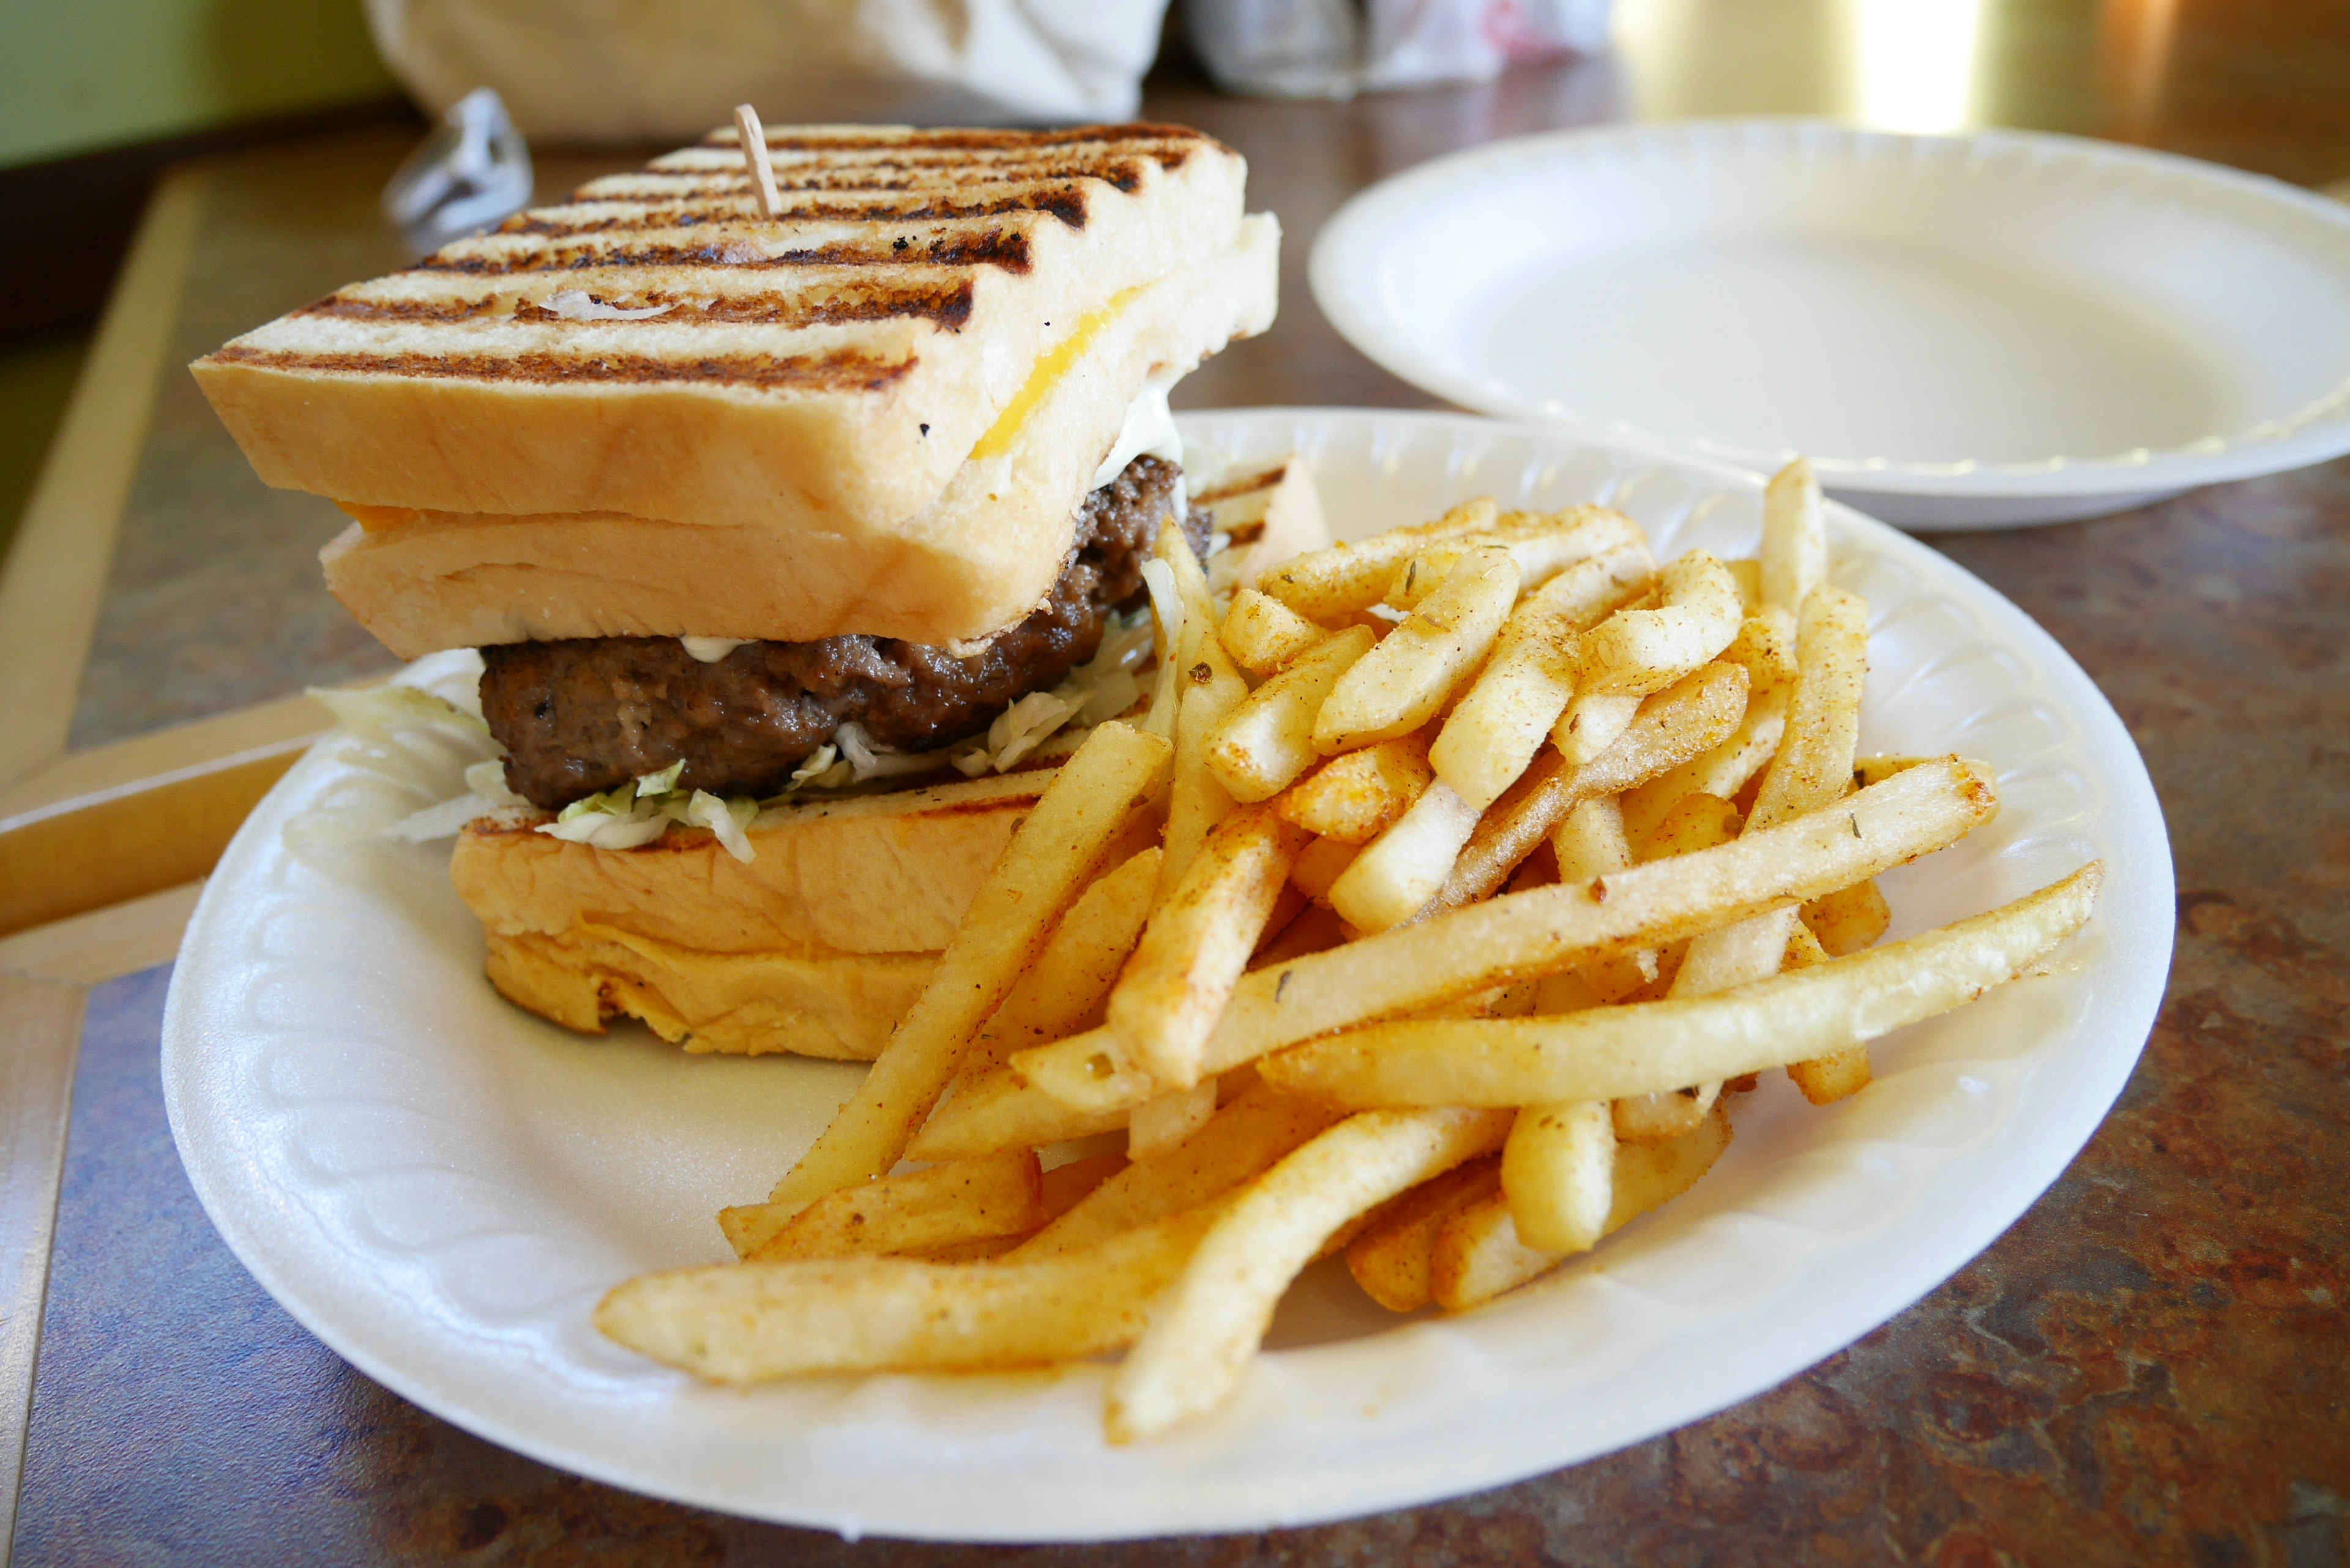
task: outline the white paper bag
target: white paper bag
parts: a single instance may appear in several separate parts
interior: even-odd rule
[[[523,134],[538,143],[678,143],[729,122],[733,104],[752,102],[768,123],[876,121],[921,124],[1067,123],[1131,118],[1158,45],[1166,0],[365,0],[370,26],[383,57],[415,96],[436,116],[478,86],[496,88]]]

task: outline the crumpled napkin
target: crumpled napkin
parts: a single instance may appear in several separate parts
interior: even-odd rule
[[[751,102],[769,123],[880,121],[920,124],[1068,123],[1130,118],[1139,104],[1139,81],[1156,54],[1166,0],[365,0],[370,27],[382,56],[412,93],[437,115],[479,86],[495,88],[523,134],[536,143],[651,144],[686,142],[728,122],[734,104]]]

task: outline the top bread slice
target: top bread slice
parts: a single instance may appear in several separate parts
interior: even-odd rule
[[[491,234],[453,243],[409,270],[343,290],[238,337],[192,367],[203,390],[265,482],[365,505],[492,514],[615,513],[669,522],[859,534],[897,524],[936,501],[965,458],[1019,398],[1038,361],[1124,295],[1232,246],[1243,219],[1243,160],[1200,132],[1152,125],[1036,132],[775,127],[766,135],[785,210],[764,216],[733,130],[630,173],[591,182],[562,205],[522,213]]]

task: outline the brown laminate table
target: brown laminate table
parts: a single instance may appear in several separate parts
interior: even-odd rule
[[[1600,1460],[1481,1496],[1317,1529],[1093,1549],[989,1549],[844,1542],[649,1501],[523,1460],[421,1412],[347,1366],[269,1302],[223,1248],[192,1199],[162,1122],[154,1053],[168,968],[145,968],[177,894],[55,937],[0,940],[0,1016],[71,1042],[69,1012],[86,998],[13,1543],[16,1563],[827,1563],[903,1565],[991,1561],[1550,1563],[2335,1563],[2350,1559],[2350,461],[2084,524],[1938,542],[2045,625],[2102,685],[2138,740],[2170,821],[2178,882],[2178,950],[2167,1000],[2137,1075],[2076,1164],[2004,1238],[1928,1298],[1843,1353],[1748,1404]],[[397,258],[371,216],[372,192],[405,140],[384,132],[248,154],[211,167],[183,214],[183,267],[144,274],[168,298],[151,428],[133,432],[88,658],[60,724],[88,748],[387,665],[318,588],[311,553],[340,523],[326,503],[262,490],[174,366],[235,330]],[[1355,189],[1430,155],[1505,133],[1636,113],[1853,109],[1863,88],[1818,63],[1845,5],[1628,3],[1619,58],[1524,70],[1489,87],[1329,106],[1232,101],[1177,73],[1154,81],[1146,112],[1208,127],[1250,156],[1253,202],[1279,211],[1288,232],[1282,322],[1185,383],[1184,404],[1428,404],[1343,345],[1313,308],[1302,271],[1314,230]],[[2350,15],[2335,5],[2054,2],[1978,5],[1970,119],[2122,136],[2317,184],[2350,175]]]

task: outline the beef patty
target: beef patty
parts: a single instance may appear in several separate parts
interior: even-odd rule
[[[508,786],[547,811],[683,761],[679,784],[724,796],[774,794],[842,722],[858,722],[877,744],[906,751],[936,748],[979,732],[1021,695],[1053,687],[1097,649],[1107,612],[1142,598],[1141,567],[1180,472],[1175,464],[1144,455],[1084,500],[1062,573],[1040,607],[973,655],[957,659],[942,648],[854,634],[808,642],[750,641],[714,663],[698,661],[673,638],[617,638],[515,643],[484,648],[483,709],[493,734],[505,749]],[[1204,517],[1186,520],[1204,554]]]

